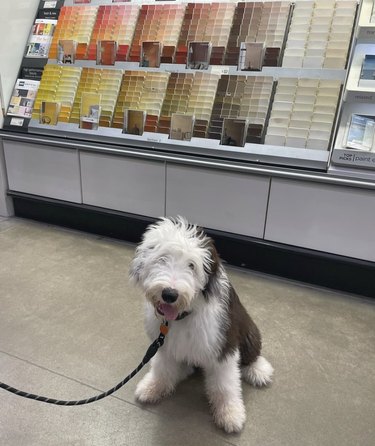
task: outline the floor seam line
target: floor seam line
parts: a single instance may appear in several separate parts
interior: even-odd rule
[[[20,357],[14,354],[7,352],[3,350],[0,350],[0,353],[21,361],[35,367],[55,375],[59,376],[68,380],[97,391],[99,392],[103,392],[103,390],[81,381],[75,378],[71,377],[50,369],[44,366],[35,363],[29,360]],[[115,395],[111,395],[108,397],[117,400],[143,411],[145,411],[155,416],[157,416],[156,412],[144,406],[137,405],[137,404]],[[222,440],[225,443],[230,446],[238,446],[234,443],[232,443],[222,438],[220,435],[216,434],[216,436]]]
[[[23,362],[52,374],[58,376],[86,387],[90,388],[99,392],[103,392],[103,390],[81,381],[50,369],[44,366],[35,363],[29,360],[20,357],[14,354],[7,352],[3,350],[0,350],[0,353]],[[123,403],[131,405],[133,407],[146,412],[155,416],[159,415],[155,411],[151,410],[147,407],[138,405],[135,403],[114,395],[111,395],[108,397],[122,402]],[[216,438],[217,437],[226,444],[230,446],[237,446],[237,445],[226,440],[221,437],[220,435],[216,434]]]
[[[81,385],[102,393],[105,391],[101,389],[84,382],[72,377],[70,377],[41,365],[35,363],[26,359],[20,357],[11,353],[0,350],[0,353],[21,361],[28,364],[53,374],[74,382]],[[119,397],[115,395],[108,395],[110,397],[123,402],[131,405],[142,410],[146,410],[147,412],[155,414],[155,413],[134,403],[123,398]]]
[[[222,441],[231,446],[239,446],[234,443],[232,443],[224,439]]]

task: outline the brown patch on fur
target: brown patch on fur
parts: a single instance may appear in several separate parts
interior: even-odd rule
[[[220,258],[213,241],[212,239],[209,239],[208,249],[209,249],[211,256],[212,261],[210,269],[210,274],[215,275],[219,267],[220,262],[221,262]]]
[[[203,292],[204,297],[207,298],[208,294],[210,293],[212,284],[219,267],[221,261],[218,253],[215,247],[213,240],[210,238],[208,238],[207,246],[206,246],[210,252],[210,255],[212,262],[210,265],[209,269],[207,272],[209,276],[209,279],[207,283]]]
[[[258,328],[241,303],[237,294],[231,283],[229,289],[228,309],[229,325],[226,332],[226,341],[223,346],[219,359],[224,359],[227,355],[232,353],[238,348],[240,352],[241,360],[241,365],[245,366],[253,363],[260,354],[261,350],[261,335]],[[203,292],[203,296],[207,299],[212,290],[211,289],[216,279],[217,272],[221,263],[220,257],[215,247],[214,242],[211,238],[207,238],[207,247],[210,251],[212,262],[208,271],[209,279]],[[199,228],[197,232],[199,237],[205,237],[203,229]]]
[[[237,294],[232,285],[230,285],[229,294],[229,304],[228,308],[229,324],[226,334],[226,342],[223,347],[221,354],[221,358],[224,359],[228,354],[232,353],[235,349],[239,348],[241,357],[241,365],[245,366],[250,364],[255,361],[260,354],[261,350],[261,336],[258,328],[241,303]]]

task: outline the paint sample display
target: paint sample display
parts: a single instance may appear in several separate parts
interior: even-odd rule
[[[169,77],[169,73],[159,72],[148,72],[127,70],[124,74],[117,102],[112,126],[118,128],[123,128],[124,118],[124,111],[127,109],[145,111],[147,114],[145,126],[145,131],[152,132],[156,132],[164,98],[166,91]]]
[[[241,2],[237,4],[228,42],[225,63],[229,65],[237,65],[239,59],[241,43],[259,43],[264,44],[264,60],[262,61],[264,66],[278,66],[280,61],[280,57],[288,22],[290,11],[290,2],[279,2]]]
[[[375,55],[371,54],[366,54],[362,63],[361,71],[358,86],[362,87],[375,88]]]
[[[190,95],[194,79],[194,73],[171,73],[168,83],[166,92],[160,116],[158,127],[158,132],[168,134],[170,133],[171,119],[173,114],[186,114]]]
[[[212,48],[211,42],[189,42],[188,47],[187,68],[192,69],[208,69],[210,63]]]
[[[35,45],[38,38],[53,38],[48,57],[56,59],[56,65],[50,59],[45,67],[36,99],[17,96],[13,100],[13,110],[28,117],[34,105],[33,118],[47,125],[68,122],[85,128],[114,127],[135,135],[151,132],[163,133],[172,139],[190,141],[192,137],[216,139],[209,147],[221,145],[241,147],[249,143],[323,150],[329,149],[342,80],[323,80],[336,76],[324,69],[341,69],[345,67],[357,8],[356,0],[259,1],[190,3],[170,2],[143,4],[94,0],[91,4],[62,7],[58,20],[40,19],[35,21],[31,37],[25,54],[37,57],[48,55],[48,49]],[[373,120],[358,115],[352,122],[347,144],[367,148],[373,133]],[[367,55],[362,70],[361,83],[373,82],[374,55]],[[262,73],[273,73],[275,77],[261,75],[264,66],[281,66],[293,70],[267,70]],[[132,68],[126,71],[114,68],[119,61],[136,62],[117,65]],[[232,67],[212,67],[225,64]]]
[[[41,105],[40,110],[39,122],[42,124],[51,125],[56,125],[58,121],[58,117],[60,112],[61,105],[59,103],[53,102],[42,101]]]
[[[140,66],[145,67],[160,67],[160,62],[161,56],[162,46],[160,42],[152,42],[148,41],[146,42],[142,42],[141,49],[141,53]]]
[[[281,78],[278,82],[266,135],[265,144],[324,150],[329,148],[333,124],[335,120],[338,101],[341,89],[341,80],[325,80],[302,78]]]
[[[49,64],[45,66],[35,103],[33,114],[33,119],[39,120],[42,102],[48,102],[60,104],[58,119],[61,122],[69,122],[71,112],[76,92],[80,79],[82,69],[78,67],[65,66]]]
[[[99,126],[99,122],[101,113],[101,101],[102,97],[101,94],[94,92],[82,92],[81,98],[80,109],[80,120],[79,124],[80,128],[88,130],[97,130]]]
[[[121,70],[109,69],[83,68],[81,78],[78,87],[70,119],[70,122],[75,123],[80,123],[80,116],[82,97],[83,93],[92,93],[101,95],[100,104],[101,109],[99,125],[105,127],[111,127],[113,115],[114,112],[118,94],[120,88],[123,71]]]
[[[124,118],[123,133],[131,134],[136,135],[143,135],[144,129],[146,118],[146,112],[139,110],[132,110],[124,109]]]
[[[26,57],[34,57],[47,58],[49,53],[50,48],[52,41],[52,37],[58,20],[44,19],[36,19],[31,32],[27,46]]]
[[[215,98],[218,82],[220,78],[219,75],[202,72],[195,72],[194,79],[190,94],[186,111],[186,114],[195,116],[195,121],[193,135],[197,137],[206,138],[207,136],[209,123]]]
[[[311,1],[296,2],[291,23],[287,42],[283,60],[283,67],[300,68],[330,68],[341,69],[345,68],[351,39],[353,26],[358,5],[356,1],[350,0],[335,1],[329,0],[320,0],[315,2]]]
[[[209,132],[209,137],[215,139],[222,139],[222,134],[223,122],[225,118],[238,119],[246,120],[248,124],[246,136],[246,142],[263,143],[264,130],[269,110],[273,88],[273,78],[269,76],[253,76],[249,77],[238,75],[222,75],[219,81],[212,113]]]
[[[115,111],[112,126],[118,128],[123,128],[124,118],[124,109],[132,109],[137,110],[143,90],[143,88],[147,72],[141,71],[136,71],[126,70],[123,77],[118,97]]]
[[[140,99],[139,109],[144,110],[147,112],[145,131],[152,132],[157,132],[158,122],[167,87],[169,77],[169,73],[157,72],[148,72],[143,87],[143,93]]]
[[[116,60],[117,50],[117,42],[112,40],[100,40],[97,42],[96,61],[97,65],[114,65]]]
[[[12,116],[17,116],[21,117],[30,118],[33,112],[33,107],[35,110],[35,103],[38,89],[41,83],[38,81],[23,79],[18,79],[16,82],[9,105],[7,112],[7,115]]]
[[[191,140],[193,133],[194,122],[195,120],[193,116],[189,115],[183,115],[175,113],[172,115],[171,122],[170,139],[189,141]]]
[[[185,10],[185,5],[181,4],[165,4],[163,5],[142,5],[136,27],[129,57],[129,61],[140,61],[141,49],[142,43],[149,41],[160,42],[162,46],[161,63],[173,63],[179,35]]]
[[[77,42],[73,40],[59,40],[58,43],[58,51],[57,62],[60,64],[69,64],[71,65],[75,63],[77,47]]]
[[[263,65],[265,53],[265,47],[263,43],[249,42],[242,42],[240,48],[240,53],[238,66],[238,70],[243,71],[261,71]]]
[[[223,122],[221,141],[222,145],[236,146],[243,147],[245,143],[245,140],[247,132],[247,121],[242,119],[225,118]]]
[[[189,42],[210,42],[212,45],[210,64],[219,65],[223,63],[235,8],[236,3],[188,3],[185,14],[178,42],[178,46],[176,56],[176,63],[183,64],[187,64],[188,48]]]
[[[49,58],[57,59],[58,55],[58,44],[59,40],[73,40],[77,42],[76,59],[86,59],[88,55],[88,47],[95,22],[97,13],[98,7],[94,6],[86,6],[65,6],[61,8],[58,22],[56,26],[53,38],[49,55]]]
[[[361,150],[370,151],[375,149],[375,116],[367,116],[352,114],[348,128],[346,140],[346,147]]]
[[[98,41],[104,40],[115,41],[117,44],[117,52],[115,58],[118,61],[126,61],[132,40],[139,12],[139,5],[135,4],[129,4],[125,5],[111,5],[99,6],[99,7],[89,46],[88,57],[91,61],[97,59],[97,47]]]

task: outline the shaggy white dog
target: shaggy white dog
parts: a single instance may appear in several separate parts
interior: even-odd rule
[[[196,366],[202,368],[205,374],[206,390],[216,424],[227,432],[237,432],[242,429],[246,418],[245,409],[242,398],[241,375],[245,381],[257,386],[267,385],[271,380],[273,369],[269,362],[261,355],[261,337],[258,329],[242,305],[229,280],[212,241],[199,227],[190,224],[184,219],[180,217],[175,219],[166,218],[150,226],[143,236],[143,241],[138,247],[131,267],[130,276],[136,284],[140,285],[146,296],[146,330],[152,340],[159,335],[159,327],[162,320],[169,320],[169,332],[162,347],[151,362],[151,369],[137,386],[136,397],[141,403],[154,403],[173,392],[178,382],[189,376]]]

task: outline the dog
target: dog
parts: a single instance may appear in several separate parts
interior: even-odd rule
[[[138,385],[134,394],[140,403],[155,403],[174,392],[177,384],[193,373],[196,367],[202,368],[205,376],[205,387],[216,425],[229,433],[240,432],[245,424],[246,414],[242,396],[241,377],[247,382],[256,386],[269,385],[274,369],[261,354],[261,336],[257,327],[242,305],[228,277],[211,238],[199,227],[189,223],[182,217],[164,218],[148,227],[136,251],[130,267],[130,280],[141,288],[146,297],[145,327],[149,337],[154,340],[158,335],[160,324],[163,320],[169,322],[169,332],[162,347],[151,361],[151,368]]]

